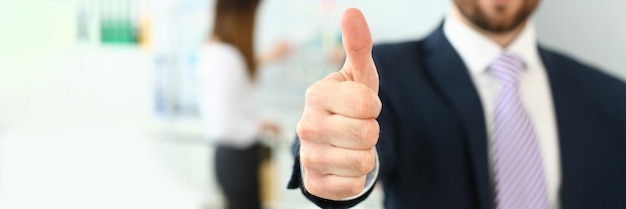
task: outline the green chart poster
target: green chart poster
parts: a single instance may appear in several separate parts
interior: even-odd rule
[[[100,32],[101,42],[104,44],[136,44],[138,41],[137,14],[137,8],[133,0],[100,0]]]

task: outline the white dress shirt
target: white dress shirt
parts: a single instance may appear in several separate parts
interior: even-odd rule
[[[211,142],[241,148],[245,148],[255,143],[260,130],[260,121],[258,118],[258,112],[256,98],[257,91],[255,86],[247,71],[247,66],[241,53],[237,48],[229,44],[213,42],[204,45],[199,52],[199,60],[197,72],[198,100],[200,112],[203,123],[203,128],[206,136]]]
[[[520,77],[520,85],[521,99],[525,106],[535,127],[539,146],[544,165],[548,193],[549,209],[560,209],[559,195],[561,180],[560,153],[558,141],[557,127],[550,86],[546,71],[539,54],[537,40],[533,23],[529,20],[523,30],[508,47],[503,48],[488,38],[463,23],[451,12],[445,19],[443,27],[444,34],[463,61],[477,90],[481,100],[486,120],[490,162],[490,169],[493,170],[492,137],[496,99],[500,86],[499,80],[488,71],[489,64],[506,51],[521,56],[524,60],[527,68]],[[365,189],[361,194],[345,199],[350,200],[361,196],[374,185],[373,179],[378,175],[379,169],[378,161],[375,168],[368,176]],[[493,171],[490,176],[493,182]]]
[[[460,56],[468,70],[480,97],[485,115],[490,152],[490,167],[493,168],[492,137],[496,99],[500,86],[499,80],[488,71],[489,64],[505,52],[513,53],[522,57],[526,64],[527,68],[520,77],[520,85],[521,99],[534,125],[536,132],[541,155],[543,160],[548,192],[548,198],[551,209],[559,208],[558,196],[561,182],[559,148],[557,129],[550,85],[544,65],[539,54],[534,25],[530,20],[515,40],[504,49],[488,38],[462,23],[455,15],[449,14],[446,19],[443,28],[446,37]]]

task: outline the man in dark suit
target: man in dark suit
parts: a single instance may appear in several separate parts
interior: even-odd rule
[[[342,20],[342,28],[347,59],[343,69],[313,84],[307,91],[304,111],[298,125],[299,148],[289,188],[300,187],[307,198],[323,208],[345,208],[353,206],[367,197],[376,181],[383,184],[386,208],[476,208],[489,209],[541,208],[545,209],[626,208],[626,84],[593,68],[537,45],[533,24],[526,20],[540,0],[454,0],[455,6],[440,28],[423,40],[372,47],[370,31],[362,14],[357,9],[347,9]]]

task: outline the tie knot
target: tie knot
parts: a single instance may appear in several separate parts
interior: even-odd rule
[[[517,84],[520,76],[526,67],[524,62],[522,58],[515,54],[507,53],[503,53],[491,63],[490,67],[490,71],[499,79],[505,84]]]

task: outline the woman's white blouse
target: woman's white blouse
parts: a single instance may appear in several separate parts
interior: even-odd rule
[[[237,48],[229,44],[212,42],[207,44],[202,47],[199,53],[198,74],[197,80],[199,105],[205,133],[208,140],[215,143],[243,148],[247,147],[255,143],[260,130],[260,121],[258,118],[258,112],[256,96],[257,90],[253,81],[248,74],[244,57]]]

